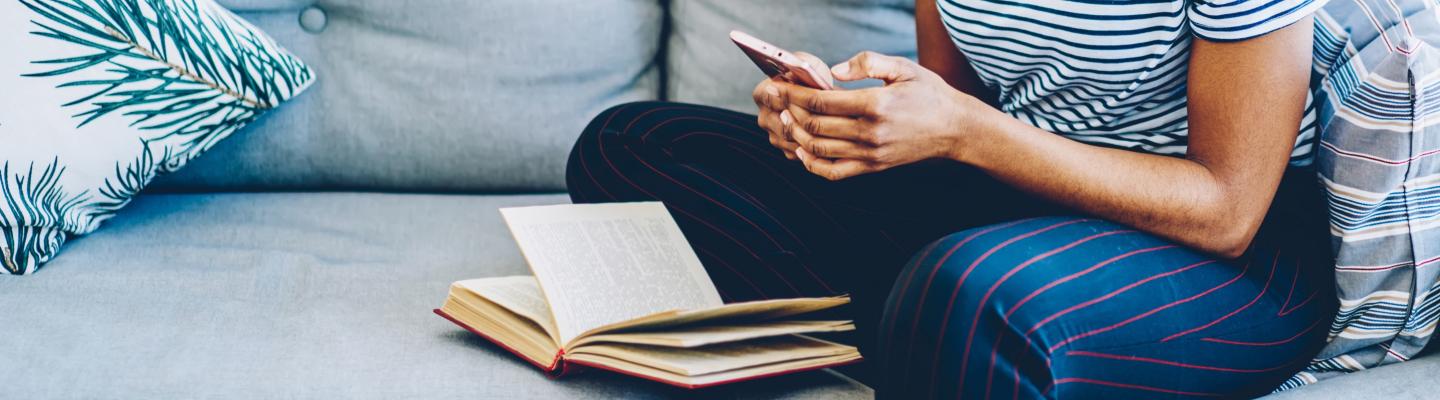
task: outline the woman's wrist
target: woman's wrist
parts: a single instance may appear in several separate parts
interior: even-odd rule
[[[958,107],[954,107],[951,113],[950,134],[952,139],[945,158],[963,163],[977,166],[983,162],[982,155],[986,153],[985,147],[996,144],[998,129],[996,129],[997,119],[1005,117],[1005,115],[989,105],[970,95],[956,91]]]

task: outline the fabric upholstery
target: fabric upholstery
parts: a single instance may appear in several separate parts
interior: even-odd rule
[[[64,399],[95,398],[202,398],[225,399],[333,398],[518,399],[597,398],[813,398],[868,399],[869,389],[823,371],[692,392],[603,372],[587,373],[552,381],[530,365],[430,312],[443,302],[451,281],[528,272],[496,211],[496,207],[565,203],[564,195],[494,196],[360,194],[274,194],[158,195],[142,196],[103,230],[74,241],[70,250],[38,275],[0,277],[0,304],[26,304],[0,312],[6,338],[0,341],[0,368],[10,371],[0,398]]]
[[[566,152],[587,119],[613,103],[656,98],[659,94],[658,69],[654,66],[663,16],[658,0],[534,1],[412,0],[228,0],[224,2],[312,64],[323,77],[305,100],[274,114],[225,143],[190,168],[157,183],[171,190],[365,189],[369,190],[458,192],[556,190],[563,188],[563,166]]]
[[[315,78],[311,69],[260,31],[211,0],[157,0],[122,2],[87,0],[45,1],[24,0],[0,2],[0,51],[7,55],[0,63],[0,86],[6,91],[0,101],[0,181],[0,272],[29,274],[57,255],[67,238],[94,231],[158,175],[177,170],[241,128],[305,90]]]
[[[865,49],[898,56],[915,57],[914,0],[798,0],[782,1],[760,0],[673,0],[669,6],[673,32],[666,43],[667,99],[716,106],[744,112],[754,112],[755,107],[751,99],[752,89],[766,76],[728,39],[728,31],[738,29],[785,49],[812,53],[831,65],[844,61]],[[860,85],[841,84],[852,88]]]
[[[1427,355],[1401,364],[1392,364],[1339,376],[1316,383],[1299,387],[1263,397],[1264,400],[1314,400],[1318,399],[1373,400],[1410,400],[1433,399],[1437,397],[1433,384],[1436,376],[1440,376],[1440,356]]]

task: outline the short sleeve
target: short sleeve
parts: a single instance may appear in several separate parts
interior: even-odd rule
[[[1237,41],[1257,37],[1280,29],[1311,15],[1326,3],[1326,0],[1191,0],[1187,10],[1190,25],[1195,35],[1201,38],[1213,41]]]

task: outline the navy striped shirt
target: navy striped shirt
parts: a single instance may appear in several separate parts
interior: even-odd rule
[[[1032,125],[1085,143],[1170,155],[1185,155],[1188,131],[1186,92],[1187,65],[1193,36],[1215,41],[1238,41],[1263,35],[1312,15],[1326,0],[1077,0],[942,0],[936,1],[952,41],[969,60],[983,82],[998,92],[1000,109]],[[1304,118],[1292,158],[1292,164],[1307,164],[1316,130],[1313,94],[1307,98]]]

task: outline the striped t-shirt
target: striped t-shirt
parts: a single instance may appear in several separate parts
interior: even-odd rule
[[[941,17],[953,42],[971,63],[984,83],[998,93],[1000,109],[1033,126],[1087,143],[1168,155],[1185,155],[1188,134],[1186,88],[1188,62],[1193,35],[1213,41],[1236,41],[1263,35],[1307,17],[1322,6],[1325,0],[962,0],[938,0]],[[1307,97],[1305,114],[1291,164],[1307,164],[1316,130],[1313,97]]]

